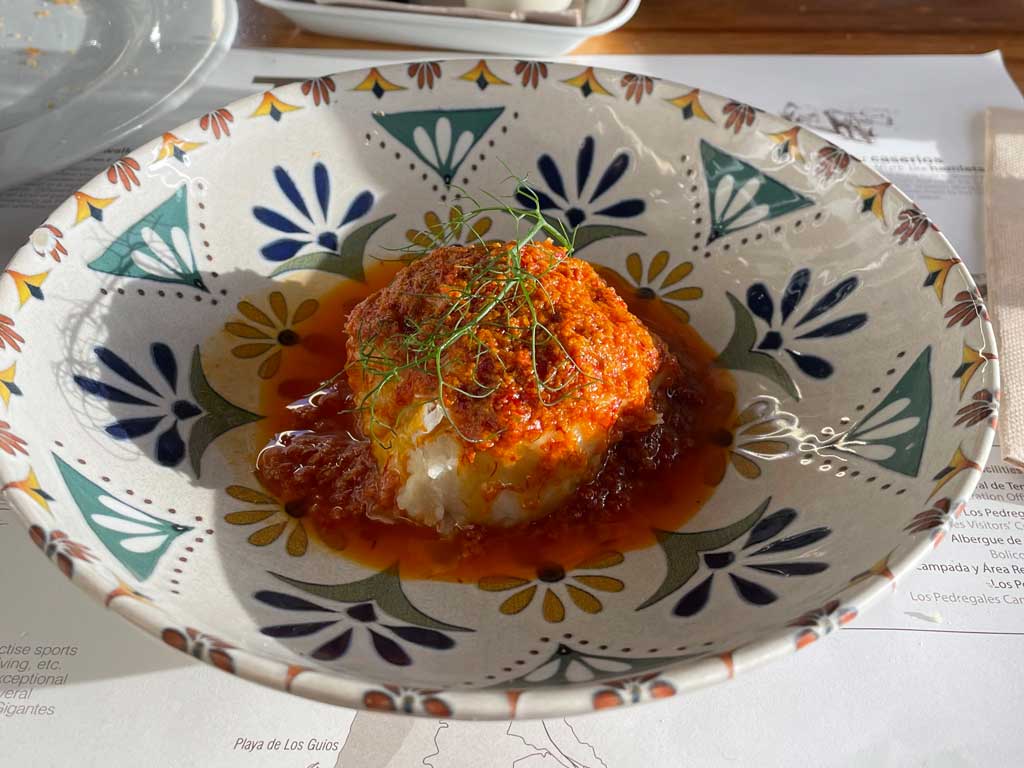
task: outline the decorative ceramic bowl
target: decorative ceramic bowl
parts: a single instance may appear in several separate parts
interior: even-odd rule
[[[456,718],[509,718],[559,715],[657,698],[730,678],[761,662],[798,650],[857,616],[932,550],[967,501],[988,455],[998,408],[998,368],[987,314],[966,269],[931,220],[884,178],[814,133],[750,106],[682,85],[632,74],[535,62],[485,60],[412,64],[339,74],[259,94],[185,124],[119,161],[57,209],[18,254],[0,283],[0,471],[4,490],[42,550],[79,588],[175,648],[250,680],[330,703]],[[257,485],[250,470],[264,381],[289,375],[289,354],[323,293],[343,281],[363,280],[368,263],[445,218],[458,188],[507,192],[508,169],[528,175],[547,212],[577,227],[577,254],[618,272],[640,298],[667,302],[692,323],[735,377],[738,391],[733,441],[712,500],[680,530],[662,531],[646,550],[615,552],[526,579],[499,573],[465,584],[407,579],[394,567],[373,572],[329,550]],[[509,235],[512,224],[495,215],[490,233]]]

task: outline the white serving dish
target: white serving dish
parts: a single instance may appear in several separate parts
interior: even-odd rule
[[[572,27],[449,16],[434,16],[398,10],[386,11],[343,6],[329,6],[295,0],[256,0],[261,4],[280,12],[301,27],[318,34],[447,50],[465,50],[536,57],[555,57],[568,53],[590,37],[608,33],[624,25],[635,14],[641,0],[627,0],[619,11],[599,22]]]

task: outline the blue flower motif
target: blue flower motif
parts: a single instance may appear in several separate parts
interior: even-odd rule
[[[808,558],[816,544],[832,533],[828,527],[810,528],[799,533],[783,535],[799,514],[792,508],[783,508],[764,517],[755,524],[743,544],[736,547],[736,540],[717,550],[702,553],[703,568],[699,570],[707,575],[681,596],[672,611],[675,615],[685,617],[694,616],[708,604],[716,574],[727,575],[736,594],[747,603],[759,606],[771,604],[778,599],[778,595],[760,582],[761,576],[794,577],[815,575],[828,569],[828,563]],[[794,559],[778,561],[774,557],[779,555]]]
[[[263,257],[269,261],[280,262],[290,259],[309,246],[314,246],[310,251],[326,251],[336,255],[340,253],[340,230],[368,213],[374,202],[373,194],[367,190],[362,191],[349,204],[343,216],[334,225],[331,216],[331,194],[329,174],[325,165],[319,161],[313,167],[313,183],[317,205],[311,209],[288,172],[281,166],[275,166],[274,176],[278,186],[299,215],[293,218],[267,207],[255,206],[252,213],[259,222],[285,235],[264,245],[260,250]]]
[[[331,635],[308,654],[319,661],[334,661],[341,658],[350,650],[354,638],[365,632],[375,653],[384,661],[395,666],[410,666],[414,661],[403,647],[400,640],[433,650],[448,650],[455,646],[455,641],[443,632],[425,627],[391,623],[379,614],[372,600],[360,602],[345,609],[344,613],[322,606],[292,595],[271,590],[261,590],[254,595],[255,599],[273,608],[313,615],[298,622],[261,627],[260,632],[266,636],[278,638],[294,638],[311,636],[329,628]]]
[[[179,431],[179,425],[200,416],[204,411],[195,403],[178,395],[178,364],[172,351],[166,344],[157,342],[150,346],[152,361],[168,391],[162,392],[119,355],[104,347],[96,347],[94,351],[100,362],[121,379],[142,392],[134,395],[130,390],[76,374],[73,381],[85,392],[117,405],[125,406],[139,415],[125,416],[105,427],[107,434],[118,440],[134,439],[150,434],[169,421],[168,425],[158,436],[156,442],[156,457],[160,464],[167,466],[177,466],[185,456],[185,444]]]
[[[792,275],[780,301],[779,324],[775,326],[775,305],[768,288],[761,282],[749,286],[746,295],[746,305],[752,313],[766,323],[769,329],[754,348],[758,352],[769,354],[783,349],[803,373],[817,379],[825,379],[832,375],[834,368],[831,363],[819,356],[802,353],[791,347],[794,342],[815,339],[828,338],[847,334],[861,327],[867,322],[868,316],[864,313],[851,314],[814,327],[806,326],[831,311],[855,291],[859,284],[858,277],[852,276],[841,281],[820,298],[789,329],[785,327],[804,297],[810,284],[811,272],[807,268],[799,270]]]
[[[560,171],[550,154],[542,154],[538,161],[538,169],[551,194],[534,187],[530,189],[536,195],[542,210],[562,210],[568,227],[574,229],[584,222],[588,216],[600,216],[618,218],[628,218],[638,216],[645,211],[645,202],[638,198],[631,198],[605,205],[597,202],[617,184],[629,168],[630,160],[627,153],[622,152],[615,156],[605,169],[591,190],[588,185],[594,161],[595,139],[588,135],[583,141],[577,154],[574,192],[567,189]],[[520,192],[516,195],[523,205],[533,208],[534,202],[527,193]],[[603,205],[595,211],[590,208],[596,205]]]

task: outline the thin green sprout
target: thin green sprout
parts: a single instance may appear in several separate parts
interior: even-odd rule
[[[487,356],[507,371],[502,359],[491,351],[477,332],[483,328],[522,334],[528,341],[532,358],[532,375],[543,405],[552,406],[569,396],[580,384],[583,372],[559,339],[539,320],[536,300],[553,307],[553,301],[541,280],[545,273],[536,276],[521,267],[521,249],[544,233],[566,249],[566,259],[571,255],[575,239],[560,221],[553,223],[544,217],[538,195],[520,178],[514,177],[517,185],[511,201],[526,198],[533,207],[522,209],[490,193],[485,194],[495,204],[482,205],[464,190],[457,189],[459,198],[474,206],[467,213],[458,207],[438,231],[421,231],[414,239],[431,243],[426,249],[416,242],[398,250],[406,262],[420,258],[433,250],[454,243],[465,228],[473,234],[476,245],[487,246],[487,241],[471,223],[485,213],[502,213],[516,222],[517,236],[510,250],[473,266],[464,285],[454,297],[444,294],[417,294],[420,298],[448,300],[449,304],[442,313],[425,323],[409,317],[405,322],[410,330],[398,340],[398,359],[380,351],[375,337],[365,338],[347,369],[357,368],[364,378],[374,383],[351,411],[364,414],[369,438],[387,448],[380,435],[397,435],[396,427],[378,416],[377,402],[382,393],[405,373],[413,370],[436,378],[437,388],[431,402],[437,402],[450,426],[465,442],[476,443],[489,438],[465,435],[449,410],[446,395],[450,393],[476,400],[485,399],[494,393],[498,385],[487,385],[479,379],[480,364]],[[449,382],[446,369],[448,352],[465,338],[475,345],[472,389]],[[538,367],[538,350],[553,343],[573,370],[565,382],[555,386],[556,367],[544,377]],[[528,313],[530,323],[525,329],[515,326],[514,319],[524,310]],[[475,307],[485,289],[493,291],[482,305]],[[554,269],[560,261],[547,268]]]

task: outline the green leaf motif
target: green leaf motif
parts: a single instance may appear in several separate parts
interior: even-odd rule
[[[153,572],[162,556],[179,536],[193,528],[155,517],[109,495],[106,490],[89,480],[57,456],[52,456],[73,499],[89,527],[110,553],[132,574],[140,581],[145,581]]]
[[[499,683],[492,687],[520,690],[536,687],[588,682],[634,675],[656,668],[663,668],[674,662],[695,657],[700,654],[688,654],[674,657],[632,658],[588,653],[560,643],[555,650],[532,670],[516,679]]]
[[[592,224],[579,226],[575,231],[573,243],[573,250],[577,253],[592,243],[612,237],[631,236],[645,236],[644,232],[633,229],[611,225],[604,225]]]
[[[346,237],[337,253],[326,251],[310,253],[296,256],[284,262],[271,273],[271,277],[300,270],[310,270],[326,272],[343,276],[359,282],[365,282],[364,257],[367,244],[374,233],[388,222],[395,218],[396,214],[391,214],[374,221],[369,222],[354,230]]]
[[[194,473],[198,479],[200,474],[202,456],[211,443],[225,433],[237,427],[260,420],[263,416],[242,409],[228,401],[212,388],[203,370],[199,346],[196,346],[193,353],[190,374],[190,384],[193,396],[204,412],[191,429],[188,440],[189,459]]]
[[[478,109],[428,110],[374,115],[374,119],[390,134],[439,175],[446,185],[450,185],[462,164],[474,147],[504,111],[504,107]]]
[[[884,399],[850,430],[842,444],[843,449],[895,472],[911,477],[918,475],[923,454],[932,406],[932,392],[930,366],[931,346],[925,348]]]
[[[733,310],[734,318],[734,330],[726,347],[716,358],[716,364],[720,367],[732,370],[744,370],[767,378],[774,382],[795,400],[801,400],[800,390],[789,374],[777,360],[767,353],[757,351],[753,348],[757,342],[757,331],[751,313],[732,293],[727,292],[727,297]]]
[[[662,583],[656,591],[635,610],[639,611],[659,602],[685,585],[699,569],[701,553],[720,549],[732,543],[751,529],[765,513],[771,501],[770,496],[749,515],[725,527],[694,533],[684,533],[664,531],[656,531],[658,541],[666,557],[667,571]]]
[[[97,259],[89,263],[89,268],[100,272],[161,282],[183,284],[208,292],[198,270],[190,241],[187,204],[187,185],[182,184],[171,196],[121,234]]]
[[[420,611],[409,601],[402,588],[397,562],[389,568],[360,581],[334,585],[305,582],[272,572],[268,572],[277,579],[309,594],[338,602],[347,603],[375,602],[380,609],[395,618],[410,624],[437,630],[471,632],[475,630],[441,622]]]
[[[812,200],[767,175],[748,163],[715,147],[703,139],[700,145],[708,192],[711,215],[711,227],[707,242],[710,243],[725,235],[812,205]]]

